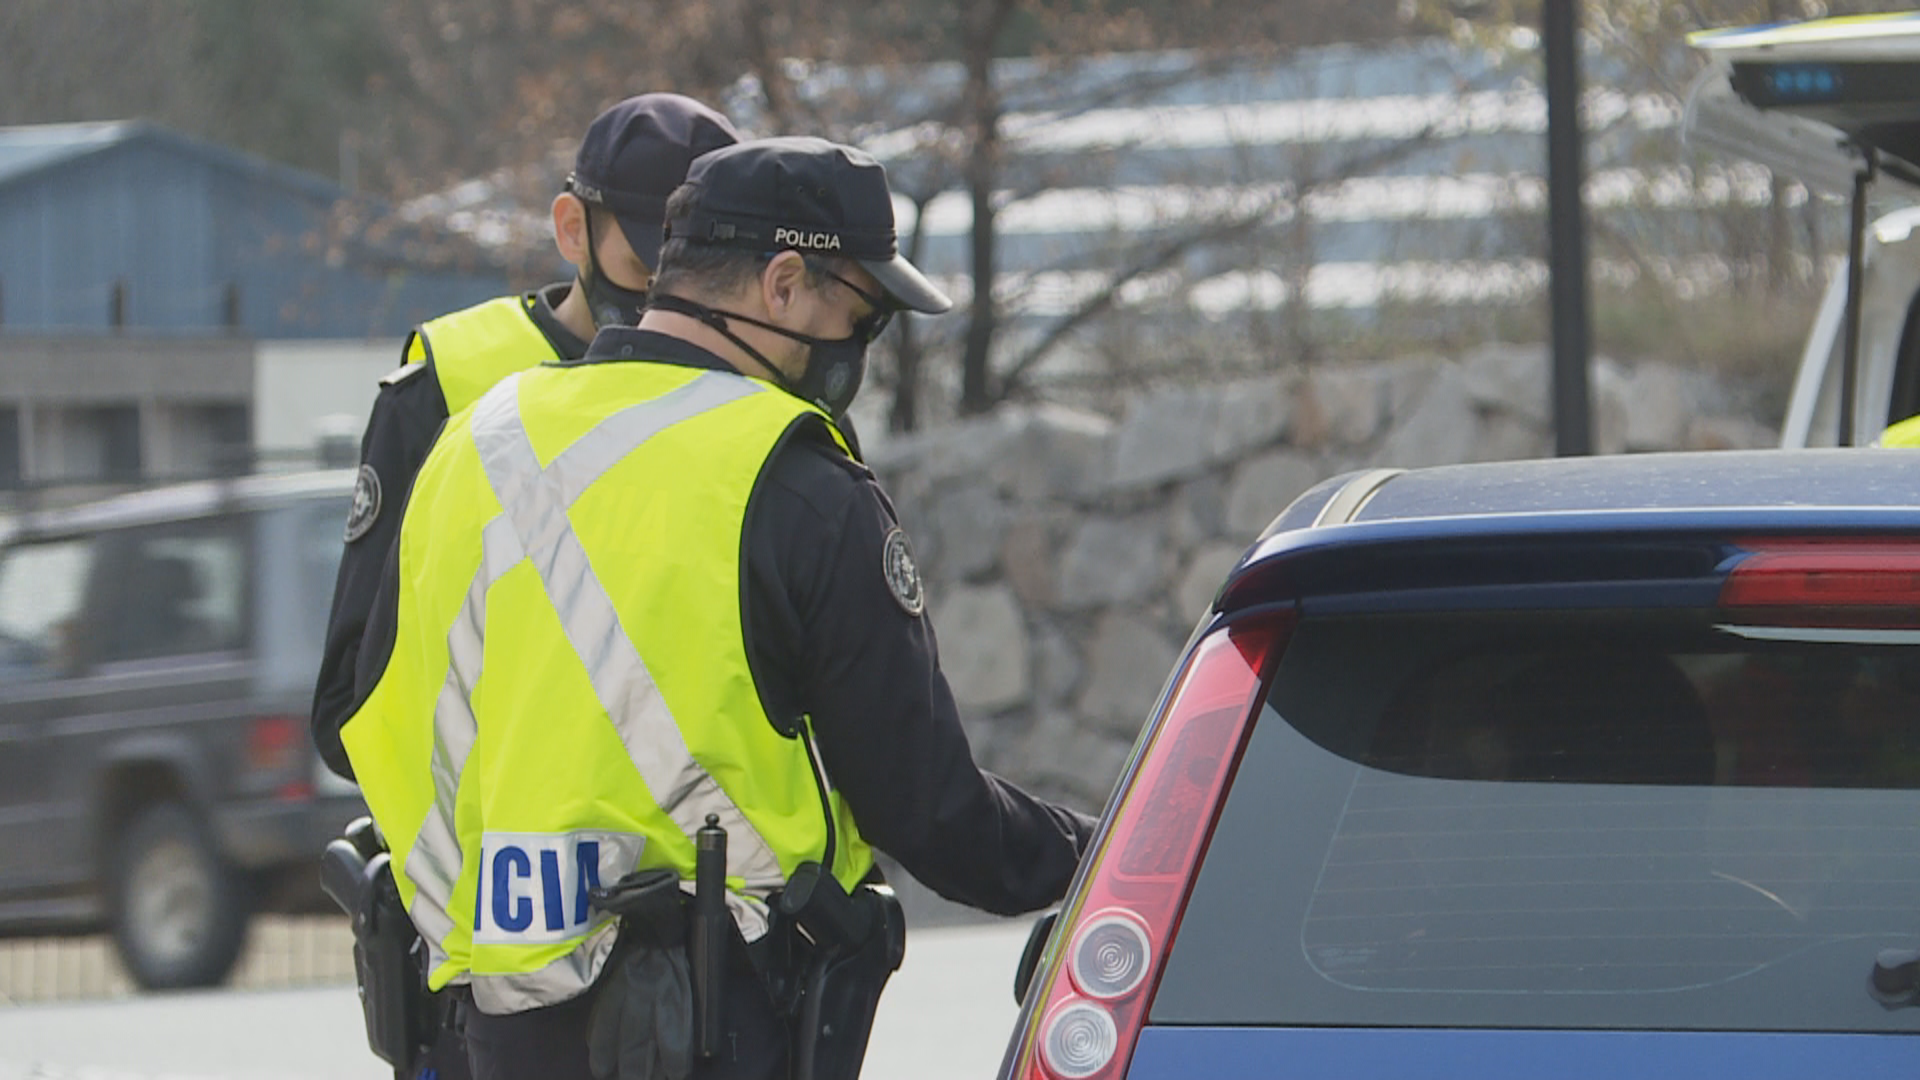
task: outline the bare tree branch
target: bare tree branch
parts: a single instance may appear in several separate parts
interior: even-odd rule
[[[1351,178],[1379,170],[1432,145],[1436,135],[1432,125],[1404,139],[1348,158],[1321,175],[1305,178],[1291,199],[1274,194],[1252,208],[1199,224],[1180,235],[1149,246],[1145,252],[1127,263],[1096,293],[1059,320],[1009,364],[999,379],[995,402],[1008,400],[1024,391],[1028,374],[1074,333],[1114,307],[1129,284],[1169,267],[1195,250],[1243,237],[1247,231],[1269,222],[1282,211],[1291,207],[1295,214],[1304,214],[1301,204],[1313,192]]]

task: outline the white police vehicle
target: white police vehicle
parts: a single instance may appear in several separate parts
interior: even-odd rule
[[[1920,413],[1920,180],[1920,11],[1700,32],[1689,39],[1711,62],[1689,91],[1684,122],[1688,140],[1755,161],[1814,190],[1850,200],[1854,209],[1847,265],[1833,277],[1808,336],[1781,433],[1785,447],[1871,444],[1886,426]]]

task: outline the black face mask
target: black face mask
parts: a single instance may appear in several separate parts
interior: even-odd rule
[[[648,293],[621,287],[608,280],[598,266],[599,259],[594,244],[593,210],[587,210],[587,237],[588,261],[579,269],[578,280],[596,329],[612,326],[632,327],[638,322],[647,300]]]
[[[710,326],[770,370],[788,391],[820,407],[836,420],[843,417],[864,380],[867,346],[885,327],[893,314],[889,308],[880,308],[856,322],[853,333],[842,339],[827,339],[799,333],[751,317],[717,310],[679,296],[653,296],[650,307],[692,316]],[[797,380],[787,380],[778,367],[728,327],[727,320],[738,320],[810,346],[806,369]]]

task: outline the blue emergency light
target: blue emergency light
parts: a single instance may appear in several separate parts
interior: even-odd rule
[[[1894,61],[1783,61],[1737,60],[1732,65],[1731,84],[1739,95],[1757,108],[1819,108],[1833,106],[1906,106],[1920,96],[1913,63]]]
[[[1782,100],[1797,99],[1810,102],[1834,99],[1845,86],[1841,74],[1829,65],[1783,65],[1767,73],[1765,77],[1770,87]]]

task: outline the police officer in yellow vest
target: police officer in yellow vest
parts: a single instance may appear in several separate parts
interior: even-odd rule
[[[337,733],[352,704],[355,655],[410,485],[443,421],[471,404],[504,376],[548,360],[580,358],[598,326],[634,324],[659,253],[665,198],[683,181],[690,161],[705,152],[737,141],[729,120],[697,101],[675,94],[653,93],[622,100],[596,117],[579,146],[573,171],[551,206],[558,253],[578,268],[576,278],[518,296],[503,297],[429,321],[415,330],[404,347],[403,365],[384,379],[363,439],[360,466],[313,708],[313,732],[322,756],[335,771],[351,776]]]
[[[702,826],[726,832],[726,905],[749,959],[780,955],[784,913],[811,863],[850,891],[870,877],[878,848],[946,898],[1007,915],[1043,907],[1062,896],[1094,825],[1086,816],[1037,799],[975,766],[941,669],[911,548],[874,476],[854,458],[834,422],[861,385],[866,347],[900,308],[938,314],[950,302],[898,253],[886,174],[867,154],[815,138],[746,141],[699,158],[667,206],[668,234],[647,310],[637,328],[603,328],[582,360],[549,364],[508,378],[450,421],[419,475],[359,663],[360,701],[342,736],[368,802],[389,841],[404,903],[432,953],[432,984],[464,986],[471,1063],[478,1077],[683,1076],[678,1005],[663,995],[646,1045],[665,1062],[652,1070],[609,1058],[608,1016],[635,1014],[633,983],[603,977],[619,931],[595,898],[631,872],[660,870],[670,885],[693,878]],[[760,958],[726,968],[726,1038],[689,1067],[696,1077],[787,1077],[789,1025]]]

